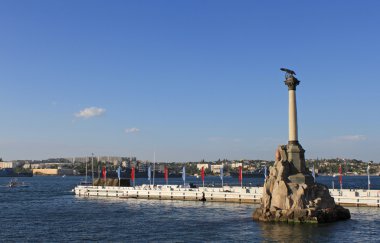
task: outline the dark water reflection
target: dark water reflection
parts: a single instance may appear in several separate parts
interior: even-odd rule
[[[289,224],[259,223],[263,240],[270,242],[348,242],[362,242],[366,241],[371,242],[380,242],[379,234],[380,230],[379,226],[380,220],[380,208],[361,208],[349,207],[353,218],[351,220],[327,224]]]

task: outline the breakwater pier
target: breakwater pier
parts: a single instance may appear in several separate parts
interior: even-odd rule
[[[207,187],[189,188],[173,185],[155,185],[157,186],[145,185],[130,187],[104,186],[97,186],[79,185],[74,188],[75,195],[82,197],[109,197],[129,199],[129,198],[138,199],[176,200],[195,201],[225,202],[236,203],[240,203],[259,204],[262,196],[263,188],[261,187],[241,187],[235,186],[213,187]],[[337,204],[345,206],[376,207],[380,207],[380,190],[336,189],[329,189],[331,195]]]

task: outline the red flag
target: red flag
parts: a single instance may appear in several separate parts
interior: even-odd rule
[[[201,172],[201,177],[203,182],[204,182],[205,172],[204,171],[204,167],[202,167]]]
[[[135,179],[135,169],[136,168],[132,167],[131,174],[130,176],[132,181],[136,180]]]
[[[340,164],[339,167],[339,183],[342,184],[342,168]]]
[[[102,169],[102,176],[105,181],[106,178],[106,167],[103,166]]]
[[[168,180],[168,169],[165,165],[164,172],[164,176],[166,183]]]
[[[241,183],[243,178],[242,173],[242,166],[239,166],[239,182]]]

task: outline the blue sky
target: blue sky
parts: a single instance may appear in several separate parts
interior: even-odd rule
[[[287,143],[288,134],[287,100],[288,96],[281,67],[294,68],[301,83],[297,90],[299,131],[299,140],[305,149],[307,158],[336,157],[380,161],[379,67],[380,63],[379,1],[201,1],[0,1],[0,112],[0,156],[7,160],[16,159],[43,159],[51,157],[87,156],[92,153],[99,155],[132,155],[142,159],[152,160],[154,150],[159,161],[181,161],[229,159],[273,159],[277,145]]]

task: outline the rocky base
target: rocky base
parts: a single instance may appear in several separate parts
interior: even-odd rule
[[[350,219],[351,217],[349,210],[337,205],[333,208],[320,209],[316,210],[315,208],[287,210],[278,210],[270,211],[263,208],[259,208],[254,211],[253,215],[253,219],[258,221],[269,222],[276,222],[299,223],[328,223],[337,221]]]
[[[349,210],[335,204],[334,198],[330,194],[328,188],[324,185],[314,182],[310,173],[306,171],[300,172],[294,169],[294,164],[288,161],[288,148],[285,144],[284,146],[279,146],[276,152],[276,160],[274,165],[270,169],[270,175],[266,178],[263,190],[263,195],[261,199],[261,207],[255,210],[253,214],[253,219],[266,222],[323,223],[334,222],[334,221],[350,219],[351,216]],[[298,160],[302,162],[302,169],[304,166],[303,156],[299,156]],[[292,153],[293,159],[295,155]]]

